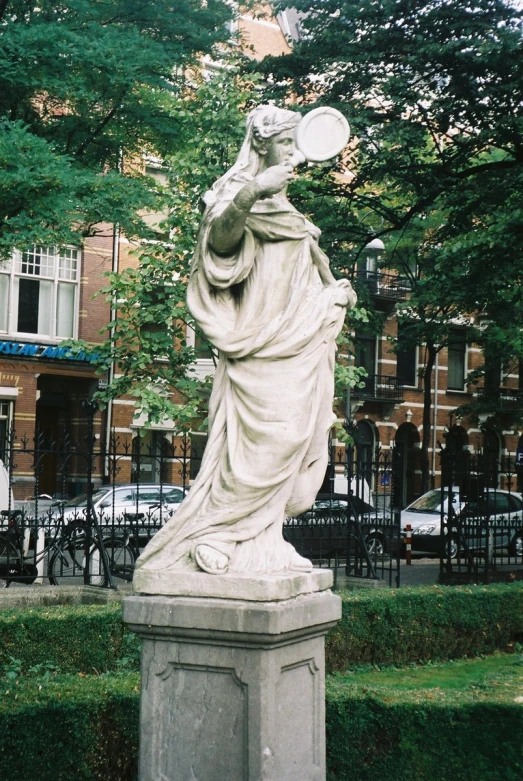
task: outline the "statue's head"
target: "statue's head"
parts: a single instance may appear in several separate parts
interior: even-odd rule
[[[251,130],[253,140],[258,143],[262,143],[266,140],[284,131],[295,129],[302,117],[299,113],[290,110],[282,109],[272,105],[261,105],[250,112],[247,122],[247,128]]]
[[[293,142],[296,128],[302,118],[299,113],[267,104],[259,106],[251,111],[247,119],[246,134],[236,162],[229,171],[214,184],[212,189],[204,197],[205,203],[211,204],[216,200],[216,196],[232,177],[241,173],[258,174],[270,161],[271,165],[284,160],[277,159],[279,154],[285,156],[285,151],[273,149],[279,136],[287,136],[286,143]]]
[[[296,128],[301,119],[301,115],[295,112],[283,109],[270,105],[262,105],[253,110],[250,114],[247,123],[247,134],[250,138],[251,147],[258,155],[261,168],[285,162],[295,149],[294,142]]]

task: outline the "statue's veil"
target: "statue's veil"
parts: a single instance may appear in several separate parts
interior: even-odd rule
[[[255,176],[260,162],[260,158],[252,143],[254,135],[260,140],[266,139],[297,126],[301,119],[301,115],[296,112],[279,108],[273,105],[266,104],[257,107],[248,114],[245,137],[237,158],[232,167],[221,177],[216,181],[210,190],[206,192],[203,199],[206,205],[210,206],[215,203],[220,192],[231,179],[241,173],[248,173]]]

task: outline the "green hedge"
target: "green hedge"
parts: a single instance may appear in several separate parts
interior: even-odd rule
[[[428,668],[328,676],[326,705],[328,781],[508,781],[520,781],[523,777],[523,717],[522,690],[523,664],[515,654],[498,660],[495,673],[488,671],[488,660],[473,660],[447,665],[443,672],[434,665],[432,686],[417,677],[428,674]],[[48,680],[30,678],[4,682],[0,702],[0,762],[2,781],[137,781],[139,678],[138,673],[52,677]]]
[[[126,630],[122,622],[121,607],[119,603],[103,606],[83,606],[41,607],[16,610],[12,609],[0,611],[0,671],[15,658],[22,673],[39,664],[53,664],[63,673],[99,673],[117,669],[122,660],[129,662],[128,666],[138,669],[139,641],[135,636]]]
[[[326,666],[328,671],[342,671],[351,666],[362,664],[396,665],[481,655],[511,648],[511,644],[523,641],[523,583],[468,587],[432,587],[343,593],[343,618],[326,639]],[[0,670],[14,658],[19,660],[22,671],[41,663],[53,663],[63,672],[103,672],[118,669],[123,659],[129,669],[138,669],[139,643],[122,625],[120,603],[101,606],[45,607],[0,611]]]
[[[342,671],[353,665],[363,664],[400,665],[418,662],[453,659],[492,653],[497,650],[509,650],[515,642],[523,642],[523,583],[484,586],[456,587],[433,586],[429,587],[367,592],[352,592],[343,594],[343,618],[327,637],[326,652],[326,666],[328,671]]]
[[[411,678],[409,686],[405,686],[406,671],[387,672],[387,685],[381,685],[380,680],[384,673],[375,671],[361,678],[358,674],[329,676],[327,680],[326,712],[328,781],[478,781],[520,781],[523,777],[523,662],[513,656],[505,656],[505,674],[481,675],[481,661],[471,660],[455,664],[445,686],[437,686],[438,669],[431,668],[434,678],[432,686],[417,686],[416,676],[423,668],[407,671]],[[468,665],[468,682],[462,668]],[[402,680],[395,686],[394,676]],[[430,672],[425,668],[426,678]]]
[[[3,688],[0,700],[0,777],[5,781],[135,781],[138,749],[139,689],[139,673],[94,676],[56,676],[47,681],[37,678],[19,679],[15,681],[0,681]]]

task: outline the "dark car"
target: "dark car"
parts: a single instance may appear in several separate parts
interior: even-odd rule
[[[362,544],[370,556],[382,556],[385,546],[384,517],[381,513],[358,497],[342,495],[323,495],[319,494],[312,508],[299,516],[287,518],[283,528],[284,538],[291,543],[302,556],[311,559],[345,557],[349,549],[353,550]]]

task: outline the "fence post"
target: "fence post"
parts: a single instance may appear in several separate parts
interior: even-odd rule
[[[45,534],[45,528],[42,526],[38,526],[37,530],[35,548],[35,560],[37,563],[37,579],[34,581],[42,585],[44,581],[45,569],[44,552],[46,547]]]
[[[411,534],[412,530],[411,524],[407,524],[405,528],[406,530],[405,544],[406,554],[406,565],[412,565],[412,538]]]

